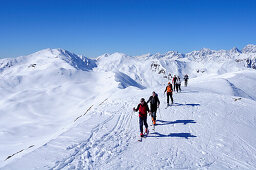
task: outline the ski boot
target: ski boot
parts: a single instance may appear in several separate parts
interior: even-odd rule
[[[146,128],[144,136],[146,136],[150,133],[149,132],[148,128]]]

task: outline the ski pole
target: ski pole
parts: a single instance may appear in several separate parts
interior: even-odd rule
[[[160,111],[160,106],[159,108],[159,115],[160,119],[162,119]]]

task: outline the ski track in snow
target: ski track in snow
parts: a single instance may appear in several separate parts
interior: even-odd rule
[[[125,113],[121,114],[124,108],[124,104],[119,110],[110,112],[113,114],[103,122],[92,129],[90,136],[87,140],[82,142],[78,144],[67,147],[67,150],[73,150],[73,154],[66,158],[60,161],[56,162],[56,165],[50,169],[74,168],[77,169],[89,168],[90,169],[95,167],[96,165],[101,163],[102,161],[109,162],[109,161],[113,155],[120,153],[125,150],[128,144],[132,137],[130,134],[131,119],[133,113],[127,114]],[[103,134],[99,134],[100,130],[105,132]],[[110,131],[108,126],[112,126],[114,124]],[[112,124],[109,122],[114,122]]]
[[[133,107],[137,105],[139,98],[149,91],[142,90],[140,93],[134,95],[127,95],[127,97],[120,100],[111,97],[107,100],[89,111],[88,116],[92,118],[97,115],[100,119],[92,128],[88,134],[83,128],[87,125],[81,127],[75,130],[83,134],[83,138],[78,141],[74,140],[73,144],[68,144],[63,152],[68,152],[56,159],[53,164],[49,163],[38,169],[115,169],[119,168],[124,169],[168,169],[172,168],[179,169],[228,169],[232,168],[245,169],[256,169],[254,163],[256,159],[255,151],[255,147],[250,143],[234,132],[229,129],[222,128],[226,122],[220,123],[215,125],[215,123],[223,119],[227,120],[232,119],[232,123],[237,123],[238,120],[243,123],[242,119],[231,116],[237,112],[235,106],[229,106],[229,111],[221,117],[222,107],[226,107],[228,101],[227,96],[218,95],[207,93],[191,93],[197,89],[187,88],[180,93],[174,93],[174,104],[165,109],[166,98],[162,95],[159,96],[161,101],[160,110],[157,114],[157,124],[154,132],[149,125],[150,132],[147,138],[143,138],[141,143],[137,141],[139,131],[138,118],[138,114],[131,111]],[[84,116],[78,125],[89,123],[91,119]],[[30,160],[34,156],[33,152],[23,157]],[[47,145],[54,146],[50,143],[60,143],[57,137],[54,141],[50,141]],[[70,136],[72,139],[72,128],[71,131],[65,132],[65,136]],[[243,151],[242,155],[249,158],[246,162],[238,152]],[[44,146],[36,150],[38,155]],[[217,101],[210,101],[211,97],[217,99]],[[236,104],[231,97],[230,102]],[[147,124],[151,124],[149,116]],[[212,106],[219,105],[220,109]],[[163,89],[158,88],[159,93]],[[22,162],[22,158],[16,162]],[[241,101],[241,105],[246,104]],[[230,141],[229,138],[234,139]],[[59,147],[58,145],[53,147]]]

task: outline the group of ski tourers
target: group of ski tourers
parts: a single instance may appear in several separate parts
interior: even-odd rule
[[[147,136],[149,132],[148,128],[147,119],[147,114],[151,115],[153,128],[155,127],[156,123],[156,116],[157,108],[159,108],[160,102],[160,101],[156,92],[153,91],[152,94],[146,102],[144,98],[140,98],[140,102],[136,108],[134,106],[133,111],[137,112],[138,110],[139,112],[139,119],[140,133],[140,137],[142,137]],[[169,105],[169,99],[170,97],[171,101],[173,105],[173,92],[176,88],[176,92],[181,91],[181,87],[180,89],[181,83],[180,78],[178,75],[176,78],[175,74],[171,82],[173,83],[169,82],[165,89],[164,93],[164,95],[166,91],[167,99],[167,108]],[[187,73],[184,77],[184,85],[187,86],[188,77]],[[143,133],[143,123],[145,127],[145,133]],[[150,103],[150,108],[149,110],[148,103]]]

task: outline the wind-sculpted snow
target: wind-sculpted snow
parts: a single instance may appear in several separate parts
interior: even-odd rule
[[[122,89],[127,87],[132,86],[136,87],[140,89],[144,89],[146,88],[142,86],[132,79],[127,75],[121,72],[116,72],[115,75],[115,80],[120,83],[118,86],[118,87]]]
[[[79,69],[85,71],[91,70],[95,67],[96,67],[95,61],[91,59],[89,59],[85,57],[81,57],[81,58],[75,54],[71,53],[70,52],[65,50],[60,49],[58,50],[59,54],[57,56],[61,57],[60,58],[68,63],[77,69]]]

